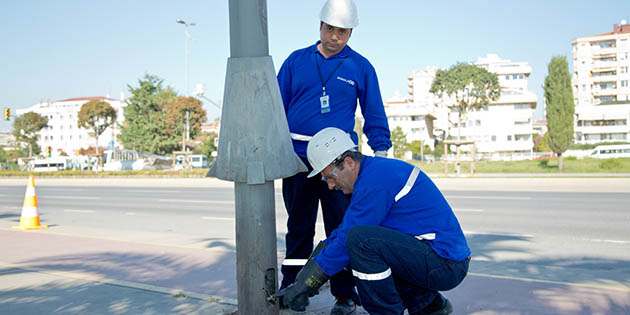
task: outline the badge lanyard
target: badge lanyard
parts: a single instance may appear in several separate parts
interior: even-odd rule
[[[328,96],[326,93],[326,84],[337,70],[338,70],[342,63],[345,61],[346,57],[343,57],[325,81],[323,79],[321,71],[320,66],[317,60],[316,53],[315,56],[315,62],[317,67],[320,80],[320,81],[322,85],[322,97],[320,97],[321,112],[322,114],[330,112],[329,94]]]

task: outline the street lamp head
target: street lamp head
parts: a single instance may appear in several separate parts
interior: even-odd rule
[[[177,19],[176,22],[182,24],[186,24],[186,22],[180,19]]]

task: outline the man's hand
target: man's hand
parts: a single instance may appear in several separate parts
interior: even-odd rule
[[[387,157],[387,151],[378,151],[374,152],[374,155],[378,157]]]
[[[274,296],[276,296],[280,302],[294,311],[305,311],[306,307],[308,303],[308,287],[294,284],[293,284],[276,293]]]
[[[329,277],[319,266],[314,260],[314,258],[321,250],[327,246],[325,242],[320,242],[309,258],[306,264],[298,274],[294,283],[286,288],[273,295],[279,298],[280,303],[284,304],[294,311],[304,311],[308,303],[308,298],[317,294],[319,289],[329,278]]]

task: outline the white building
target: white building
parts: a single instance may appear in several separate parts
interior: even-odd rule
[[[386,101],[384,105],[390,131],[393,131],[396,127],[400,127],[405,135],[408,143],[415,141],[420,141],[423,145],[429,145],[433,150],[435,138],[433,132],[434,128],[433,125],[434,117],[430,107],[420,105],[420,104],[409,102],[396,93],[393,97]],[[411,159],[411,154],[409,151],[405,158]]]
[[[620,26],[614,24],[612,32],[577,38],[572,41],[573,51],[573,70],[572,83],[575,105],[575,143],[590,144],[603,142],[630,141],[630,88],[628,84],[630,77],[629,69],[630,65],[630,26],[623,20]]]
[[[124,120],[124,108],[126,105],[124,98],[121,92],[121,100],[117,100],[102,96],[73,98],[51,102],[41,102],[28,108],[15,110],[18,116],[28,112],[34,112],[48,118],[48,126],[43,129],[39,132],[39,139],[38,143],[41,147],[44,153],[47,146],[51,146],[52,156],[57,156],[63,152],[69,155],[74,155],[76,151],[82,148],[86,149],[91,146],[95,146],[95,139],[92,131],[78,127],[78,114],[83,104],[92,100],[101,100],[110,104],[117,112],[117,123],[122,124]],[[98,143],[98,147],[110,147],[113,139],[116,146],[117,144],[116,137],[119,133],[119,129],[115,126],[107,129],[99,136]]]
[[[526,159],[532,157],[533,141],[533,117],[537,102],[537,95],[528,89],[528,79],[533,68],[526,62],[513,62],[509,60],[501,59],[496,54],[490,54],[485,57],[479,57],[475,65],[497,74],[501,88],[501,98],[480,110],[468,112],[467,121],[461,123],[461,130],[462,140],[475,141],[476,151],[484,159]],[[409,99],[413,101],[414,105],[424,108],[436,118],[432,134],[441,139],[449,135],[453,137],[457,137],[458,112],[449,112],[445,103],[429,92],[430,87],[436,72],[435,68],[428,68],[421,71],[414,71],[409,78],[410,95]],[[472,148],[463,147],[463,151],[468,151]]]

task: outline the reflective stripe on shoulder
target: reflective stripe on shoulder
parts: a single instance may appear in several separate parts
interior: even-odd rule
[[[282,263],[282,265],[287,266],[304,266],[308,260],[306,259],[285,259]]]
[[[312,137],[313,136],[301,135],[303,134],[290,133],[291,138],[295,140],[302,141],[310,141]]]
[[[418,167],[414,167],[405,185],[399,192],[395,197],[395,202],[396,202],[403,197],[408,194],[409,190],[410,191],[414,184],[419,174],[420,170]]]
[[[353,275],[361,280],[373,281],[386,279],[387,278],[391,275],[391,269],[389,268],[383,272],[371,274],[363,273],[355,270],[351,270]]]

